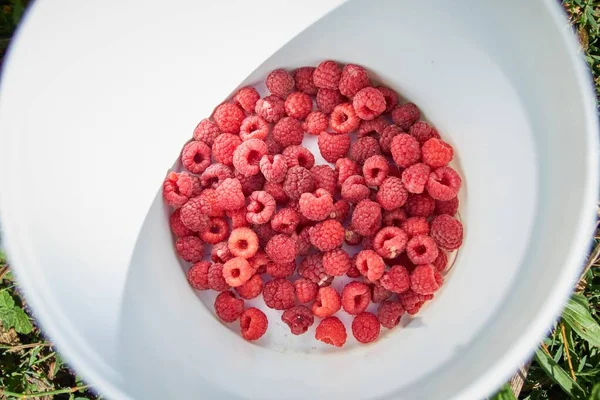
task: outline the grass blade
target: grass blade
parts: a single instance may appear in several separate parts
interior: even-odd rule
[[[496,393],[497,394],[490,399],[492,400],[517,400],[510,386],[511,385],[506,384],[502,386],[502,388]]]
[[[556,382],[562,389],[562,390],[573,398],[580,399],[584,399],[584,391],[569,375],[565,370],[561,367],[547,354],[542,350],[538,349],[535,353],[535,358],[537,362],[550,378]]]
[[[591,346],[600,347],[600,325],[593,318],[589,310],[589,305],[586,298],[582,295],[576,293],[569,301],[566,306],[562,316],[563,321],[568,325],[582,338],[588,342]]]

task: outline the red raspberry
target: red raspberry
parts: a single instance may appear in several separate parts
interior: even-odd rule
[[[270,239],[267,244],[265,250],[267,254],[274,262],[279,263],[288,263],[294,261],[296,257],[297,253],[297,247],[296,243],[293,239],[286,235],[281,234],[277,234]]]
[[[399,97],[397,93],[393,90],[387,87],[381,86],[377,87],[377,89],[383,94],[386,104],[386,108],[384,112],[388,113],[392,111],[398,104],[399,100]]]
[[[341,301],[343,309],[348,313],[352,315],[357,315],[365,311],[371,301],[371,292],[368,286],[360,282],[355,281],[347,284],[342,291],[342,296]]]
[[[397,136],[404,133],[398,126],[394,125],[387,125],[383,130],[379,139],[379,144],[381,149],[383,153],[387,154],[391,154],[391,150],[393,139]]]
[[[434,170],[430,173],[426,186],[426,190],[431,197],[437,200],[447,201],[456,197],[462,184],[462,180],[456,171],[450,167],[444,166],[446,167],[441,167]]]
[[[425,217],[411,217],[401,222],[400,227],[407,233],[409,238],[416,236],[423,235],[429,235],[429,223]]]
[[[363,250],[358,253],[356,260],[356,266],[362,275],[366,277],[370,281],[374,282],[381,278],[384,272],[385,266],[383,259],[376,252],[372,250]]]
[[[440,138],[439,134],[436,129],[425,122],[420,121],[413,124],[407,132],[416,139],[422,145],[427,141],[432,138]]]
[[[363,247],[363,249],[374,250],[373,245],[373,241],[374,237],[372,236],[365,236],[367,237],[363,237],[361,243]]]
[[[424,295],[432,294],[440,288],[443,282],[442,276],[432,264],[424,264],[422,265],[418,265],[410,275],[410,288],[416,293]]]
[[[361,89],[371,86],[371,82],[367,72],[363,67],[353,64],[347,64],[342,70],[342,71],[339,83],[339,89],[342,94],[350,98],[357,96]]]
[[[294,79],[296,88],[301,92],[305,93],[309,95],[316,95],[317,89],[313,81],[313,76],[315,69],[314,67],[301,67],[296,70],[293,74]]]
[[[344,199],[351,202],[358,202],[369,197],[370,193],[369,188],[365,184],[365,180],[362,176],[358,175],[354,175],[347,178],[342,185],[341,190],[341,194]]]
[[[266,267],[271,261],[265,252],[259,249],[253,258],[248,259],[248,261],[257,275],[266,273]],[[261,225],[264,226],[269,226],[267,225]]]
[[[350,158],[359,164],[363,164],[366,160],[372,156],[381,154],[381,150],[378,142],[375,138],[367,136],[358,139],[351,145],[349,153],[349,158]]]
[[[282,208],[275,214],[271,220],[271,226],[273,230],[279,233],[290,235],[295,232],[297,227],[300,222],[300,217],[298,213],[293,209],[288,207],[289,208]]]
[[[207,119],[203,119],[196,127],[194,131],[193,136],[194,140],[201,141],[205,143],[211,147],[216,137],[217,137],[222,133],[214,122]]]
[[[259,245],[261,248],[265,248],[271,238],[277,234],[277,232],[273,230],[270,224],[263,224],[261,225],[254,225],[252,228],[257,235],[259,239]]]
[[[218,317],[224,322],[230,323],[233,322],[239,318],[244,310],[244,301],[240,299],[235,298],[235,295],[231,291],[227,291],[219,294],[216,298],[214,304],[215,310]]]
[[[378,89],[371,87],[365,87],[358,92],[354,97],[352,103],[358,117],[364,120],[373,120],[384,112],[386,107],[385,99],[382,93]]]
[[[356,206],[352,215],[352,227],[360,235],[369,237],[375,235],[380,228],[382,223],[382,215],[381,208],[379,204],[370,200],[361,200]]]
[[[312,100],[310,96],[304,93],[300,92],[294,92],[289,95],[285,101],[284,105],[286,113],[289,117],[292,117],[297,119],[302,120],[307,117],[312,110],[313,104]]]
[[[311,111],[308,115],[302,125],[303,130],[313,135],[319,135],[321,132],[326,130],[329,124],[329,120],[326,114],[320,111]]]
[[[210,218],[208,228],[200,232],[199,236],[201,240],[207,243],[212,244],[216,244],[226,239],[229,234],[229,227],[227,221],[222,218],[214,217]]]
[[[445,252],[439,249],[438,256],[432,263],[433,264],[437,271],[441,273],[445,271],[448,265],[448,260],[447,256]]]
[[[348,245],[355,246],[361,243],[363,239],[363,237],[354,231],[350,230],[346,230],[345,235],[345,241]]]
[[[379,306],[377,313],[377,317],[381,325],[386,328],[391,329],[398,325],[401,317],[405,311],[401,304],[396,301],[385,301]]]
[[[247,227],[250,225],[246,218],[247,211],[245,207],[241,207],[240,209],[227,211],[226,214],[231,220],[231,225],[232,229],[243,227]]]
[[[315,338],[318,340],[330,345],[341,347],[345,344],[347,336],[345,328],[342,322],[336,317],[327,317],[322,320],[317,327],[315,333]]]
[[[381,303],[385,301],[392,296],[392,292],[377,284],[376,284],[371,285],[372,294],[371,292],[372,302],[375,303]]]
[[[332,212],[330,213],[329,218],[336,220],[342,223],[345,221],[349,214],[350,210],[350,203],[346,200],[342,199],[334,203],[334,207]]]
[[[181,159],[183,167],[190,172],[196,174],[201,174],[211,163],[211,149],[203,141],[192,141],[187,144],[184,147],[181,154]]]
[[[241,174],[239,171],[235,170],[234,173],[234,177],[239,180],[242,187],[242,192],[245,196],[249,196],[253,192],[262,190],[265,182],[264,176],[261,174],[257,174],[247,177]]]
[[[239,180],[235,178],[227,178],[216,188],[216,192],[219,205],[222,209],[227,210],[235,210],[240,208],[245,205],[245,199],[244,194],[242,190],[242,186]]]
[[[286,205],[289,199],[283,188],[282,184],[278,183],[270,182],[265,182],[263,189],[273,197],[278,205]]]
[[[209,289],[208,278],[208,271],[211,265],[211,263],[207,261],[201,261],[196,263],[188,270],[187,275],[187,279],[190,285],[193,288],[197,290],[205,290]]]
[[[256,114],[262,118],[266,121],[270,123],[276,123],[285,116],[285,112],[284,101],[281,97],[275,95],[271,95],[261,99],[259,99],[256,104],[255,109]]]
[[[209,269],[208,274],[208,280],[210,289],[217,291],[226,291],[230,289],[230,287],[225,280],[223,273],[223,264],[219,263],[213,263]]]
[[[228,240],[228,245],[231,252],[235,257],[240,257],[247,259],[255,255],[259,246],[259,242],[257,234],[249,228],[245,227],[233,229]]]
[[[191,199],[181,207],[181,211],[180,218],[183,225],[190,230],[197,232],[203,231],[208,228],[209,222],[208,211],[203,203],[203,199],[200,195]]]
[[[284,98],[292,92],[294,88],[295,83],[293,77],[286,71],[282,69],[276,69],[269,74],[265,82],[267,89],[273,94]]]
[[[304,306],[300,305],[299,306],[295,306],[287,310],[283,313],[281,318],[284,323],[288,325],[290,329],[292,334],[296,335],[300,335],[305,333],[308,329],[314,322],[314,318],[313,314],[310,309]]]
[[[413,194],[409,195],[405,205],[405,209],[406,213],[410,216],[415,216],[428,217],[432,215],[434,210],[435,204],[435,200],[426,193],[420,194]]]
[[[181,258],[188,262],[195,263],[203,259],[204,254],[204,248],[203,243],[201,239],[195,236],[186,236],[177,239],[175,245],[177,253]]]
[[[268,327],[268,320],[265,314],[257,308],[252,307],[245,310],[240,317],[240,325],[242,337],[246,340],[251,341],[256,340],[263,336],[266,332]]]
[[[212,156],[215,162],[216,162],[231,166],[233,163],[234,153],[236,149],[242,142],[239,136],[231,134],[227,134],[223,133],[214,140],[212,147]]]
[[[408,235],[401,229],[397,227],[383,227],[375,236],[373,242],[374,250],[381,256],[385,258],[392,259],[396,257],[403,252],[406,247],[408,240]]]
[[[301,123],[297,119],[290,117],[285,117],[280,120],[273,128],[273,137],[278,144],[285,148],[292,145],[301,145],[303,138],[303,131]]]
[[[199,203],[198,207],[200,211],[206,214],[210,217],[224,217],[225,213],[220,204],[219,199],[219,195],[216,189],[206,188],[208,189],[203,190],[198,197]]]
[[[420,146],[417,140],[408,134],[402,133],[395,136],[392,141],[391,148],[392,157],[396,163],[401,167],[406,168],[419,161],[421,154]]]
[[[323,189],[329,192],[332,196],[335,195],[337,186],[337,173],[333,168],[328,165],[316,165],[310,169],[311,175],[312,175],[316,190]]]
[[[400,208],[389,211],[384,211],[383,218],[383,226],[401,226],[401,224],[407,217],[405,211]]]
[[[430,167],[425,164],[421,163],[417,163],[412,165],[402,172],[402,182],[407,191],[411,193],[421,193],[423,192],[431,171]]]
[[[288,169],[283,186],[284,190],[291,200],[297,200],[301,198],[302,193],[311,192],[314,190],[314,183],[309,170],[300,166],[296,166]]]
[[[177,173],[175,172],[170,172],[165,179],[163,183],[163,200],[169,205],[177,208],[183,206],[192,196],[194,183],[191,175],[186,172]]]
[[[329,251],[323,254],[323,258],[322,261],[325,272],[329,275],[336,276],[341,276],[345,274],[351,266],[351,259],[347,252],[342,249],[334,249],[336,250]]]
[[[234,174],[230,167],[220,163],[213,163],[207,167],[205,171],[201,174],[201,183],[203,187],[208,188],[216,188],[224,179],[229,178],[233,178]]]
[[[265,142],[259,139],[248,139],[240,144],[234,151],[233,164],[236,170],[245,177],[247,177],[260,173],[259,163],[262,157],[268,153],[268,150]]]
[[[269,136],[270,128],[268,124],[264,119],[259,116],[255,115],[250,115],[244,119],[241,125],[240,130],[240,136],[241,140],[256,139],[264,140]]]
[[[401,265],[405,267],[409,272],[413,271],[416,266],[416,265],[412,263],[405,252],[399,256],[395,259],[389,260],[388,265],[392,266],[395,265]]]
[[[354,265],[352,265],[350,269],[347,271],[346,275],[351,278],[356,279],[354,278],[358,278],[361,276],[360,272],[356,266]],[[355,259],[354,257],[353,260]]]
[[[310,226],[304,226],[298,234],[294,233],[293,232],[292,236],[296,241],[298,249],[298,255],[303,256],[307,255],[312,249],[313,247],[310,241]]]
[[[355,317],[352,323],[352,331],[355,338],[358,342],[366,344],[374,341],[378,338],[380,331],[380,324],[378,318],[374,314],[367,312],[363,312]]]
[[[331,89],[337,89],[339,84],[342,73],[342,70],[338,64],[335,61],[327,60],[320,63],[317,67],[313,73],[313,81],[316,87],[320,88]]]
[[[300,166],[309,169],[311,169],[314,165],[315,160],[313,154],[309,150],[304,147],[296,145],[293,145],[288,147],[283,150],[282,154],[286,160],[287,166],[289,168],[296,166]]]
[[[266,273],[270,275],[273,278],[286,278],[290,277],[294,273],[296,269],[296,265],[295,261],[291,261],[293,262],[279,264],[272,262],[268,263],[266,269]]]
[[[307,218],[313,221],[321,221],[329,217],[334,208],[333,197],[329,192],[323,189],[318,189],[313,193],[302,193],[299,203],[301,213]]]
[[[328,317],[336,313],[341,307],[341,303],[340,296],[334,288],[330,287],[321,287],[318,291],[315,301],[312,306],[312,311],[315,316],[323,318]]]
[[[316,96],[316,100],[317,108],[322,112],[326,114],[332,113],[335,107],[345,102],[346,98],[336,89],[319,89]]]
[[[249,223],[256,224],[263,224],[269,222],[275,212],[276,206],[275,199],[265,191],[254,191],[249,198],[249,203],[247,207],[246,219]]]
[[[215,122],[222,132],[226,133],[237,134],[239,133],[241,124],[245,117],[243,109],[236,104],[232,103],[223,103],[215,109],[213,117]]]
[[[398,295],[399,302],[409,315],[413,315],[417,313],[423,304],[427,301],[432,299],[434,295],[424,295],[418,294],[413,291],[409,289],[403,293]]]
[[[244,299],[252,299],[258,297],[262,292],[263,286],[263,282],[259,274],[255,274],[249,279],[244,283],[236,288],[236,290],[239,296]]]
[[[348,158],[339,158],[335,163],[335,168],[338,173],[338,186],[341,187],[347,178],[354,175],[361,175],[361,170],[360,166],[350,159]]]
[[[249,280],[255,271],[246,259],[241,257],[235,257],[228,261],[223,265],[223,276],[227,284],[232,287],[236,287],[240,286]],[[247,229],[246,227],[241,229]]]
[[[285,279],[274,279],[269,281],[264,285],[263,292],[264,303],[270,308],[278,310],[283,310],[288,309],[294,306],[295,299],[294,288],[291,282]]]
[[[382,115],[371,120],[363,120],[360,125],[357,132],[359,137],[371,136],[377,139],[383,132],[385,128],[388,124],[386,120]]]
[[[458,210],[459,204],[458,196],[454,198],[446,201],[438,200],[435,201],[435,214],[438,215],[446,214],[454,217]]]
[[[257,101],[260,99],[260,95],[254,87],[250,86],[246,86],[239,89],[235,96],[234,95],[233,101],[243,108],[246,113],[250,114],[254,112]]]
[[[279,154],[275,155],[263,155],[259,163],[259,167],[267,182],[271,182],[280,183],[284,181],[287,171],[287,163],[285,157],[282,155]]]
[[[408,103],[395,107],[391,112],[392,119],[394,123],[400,127],[404,131],[408,131],[411,126],[420,119],[420,113],[418,109],[415,104],[411,103]]]
[[[408,270],[404,266],[398,265],[394,265],[389,270],[384,273],[380,280],[381,285],[386,289],[394,293],[402,293],[410,288],[410,279]]]
[[[300,278],[296,280],[295,279],[294,284],[295,291],[299,302],[303,303],[307,303],[313,301],[316,297],[318,290],[318,285],[306,278]]]
[[[334,278],[330,276],[325,272],[322,262],[322,254],[310,254],[303,259],[298,268],[298,274],[302,277],[307,279],[319,286],[328,286]]]
[[[355,131],[359,127],[360,123],[360,119],[357,115],[351,103],[344,103],[337,105],[331,113],[330,118],[330,125],[333,130],[338,133],[349,133]]]
[[[311,244],[321,251],[329,251],[341,246],[343,244],[345,233],[343,226],[337,220],[326,220],[315,225],[309,232]]]
[[[439,250],[434,240],[430,236],[424,235],[419,235],[410,239],[406,247],[406,251],[409,258],[414,264],[424,264],[433,263],[437,257]]]
[[[339,159],[345,156],[351,145],[351,137],[347,134],[332,134],[323,130],[319,136],[317,141],[318,147],[322,156],[327,162],[334,163]]]
[[[213,262],[223,264],[234,257],[229,250],[227,242],[220,242],[213,246],[211,250],[211,259]]]
[[[423,162],[433,168],[441,167],[446,165],[452,160],[454,152],[452,146],[441,140],[436,138],[432,138],[424,142],[421,150],[422,154]]]
[[[180,215],[182,209],[176,209],[170,216],[169,220],[171,229],[176,237],[181,237],[193,235],[193,231],[186,227],[181,220]]]
[[[368,186],[374,186],[376,187],[381,185],[387,176],[389,171],[389,165],[385,157],[381,155],[373,155],[365,160],[362,170],[365,181]]]
[[[435,241],[440,248],[450,251],[458,249],[462,245],[463,239],[463,227],[460,221],[446,214],[435,217],[431,222],[430,235]]]

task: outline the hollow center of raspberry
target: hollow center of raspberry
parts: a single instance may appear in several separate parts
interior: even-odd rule
[[[450,180],[449,179],[446,175],[443,175],[441,180],[440,181],[441,184],[445,186],[450,186],[451,184]]]
[[[193,161],[194,159],[194,163],[200,163],[204,161],[204,156],[202,154],[198,153],[197,152],[194,156]]]
[[[244,250],[248,248],[248,242],[245,240],[239,240],[237,246],[240,249]]]
[[[348,119],[348,115],[344,114],[341,114],[339,118],[339,122],[342,123],[346,122],[349,118]]]
[[[259,163],[260,159],[260,155],[258,151],[252,150],[248,153],[247,158],[247,160],[248,164],[255,165],[256,165]]]
[[[306,157],[302,155],[301,155],[299,156],[298,157],[298,162],[299,166],[304,167],[306,168],[308,161]]]
[[[214,187],[219,181],[218,177],[211,177],[205,182],[207,182],[207,186],[212,187]]]
[[[240,271],[240,270],[236,268],[237,269],[232,269],[231,271],[231,275],[233,278],[237,278],[239,277],[241,272]]]
[[[212,225],[209,229],[211,233],[216,234],[220,232],[220,228],[219,225]]]
[[[416,254],[421,255],[425,254],[427,250],[427,248],[423,245],[420,245],[416,246],[414,250],[415,250]]]
[[[370,175],[374,177],[375,177],[380,174],[380,169],[378,168],[373,168],[372,170],[371,168]]]
[[[358,295],[354,296],[354,303],[355,307],[358,307],[361,303],[362,296],[361,295]]]
[[[247,317],[240,319],[240,326],[242,331],[247,331],[250,327],[251,322],[251,318]]]

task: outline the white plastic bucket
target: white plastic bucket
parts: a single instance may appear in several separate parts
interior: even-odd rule
[[[273,0],[212,2],[131,0],[111,3],[103,1],[49,0],[35,3],[13,47],[3,76],[0,109],[0,209],[7,251],[38,319],[70,363],[109,398],[146,399],[184,398],[327,399],[401,398],[406,399],[481,398],[496,388],[533,349],[573,287],[591,230],[598,186],[597,125],[592,86],[567,23],[556,1],[489,0],[425,1],[320,0],[298,3]],[[450,277],[436,299],[406,326],[386,334],[375,344],[333,350],[313,349],[303,339],[283,336],[284,329],[272,318],[269,333],[256,344],[248,343],[218,322],[188,285],[175,255],[160,192],[161,180],[196,124],[239,85],[260,81],[272,68],[314,65],[325,58],[362,64],[416,105],[455,148],[464,178],[460,213],[465,226],[465,241]]]

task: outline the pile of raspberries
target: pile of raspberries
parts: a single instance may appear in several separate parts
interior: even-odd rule
[[[414,103],[399,104],[399,94],[387,87],[373,85],[366,70],[355,64],[341,65],[328,59],[315,67],[301,67],[290,73],[282,68],[271,72],[265,82],[270,94],[262,99],[255,87],[242,87],[231,100],[216,107],[211,119],[201,120],[181,154],[182,172],[169,172],[163,184],[164,201],[175,209],[169,218],[178,256],[192,265],[186,276],[193,289],[218,291],[214,305],[217,317],[227,324],[239,320],[242,337],[251,341],[260,338],[268,329],[267,316],[256,307],[245,307],[244,300],[262,296],[267,307],[283,311],[281,318],[295,336],[304,334],[318,317],[315,339],[341,348],[346,341],[346,326],[334,315],[342,309],[354,317],[350,330],[360,344],[377,340],[381,327],[395,328],[404,312],[413,315],[440,289],[448,262],[448,253],[459,248],[463,241],[463,226],[456,218],[461,177],[449,164],[455,151],[430,124],[420,121],[420,111]],[[322,158],[333,165],[315,165],[315,156],[302,145],[305,134],[315,135]],[[333,279],[344,276],[352,278],[339,293],[331,285]],[[371,302],[380,304],[376,314],[365,311]]]

